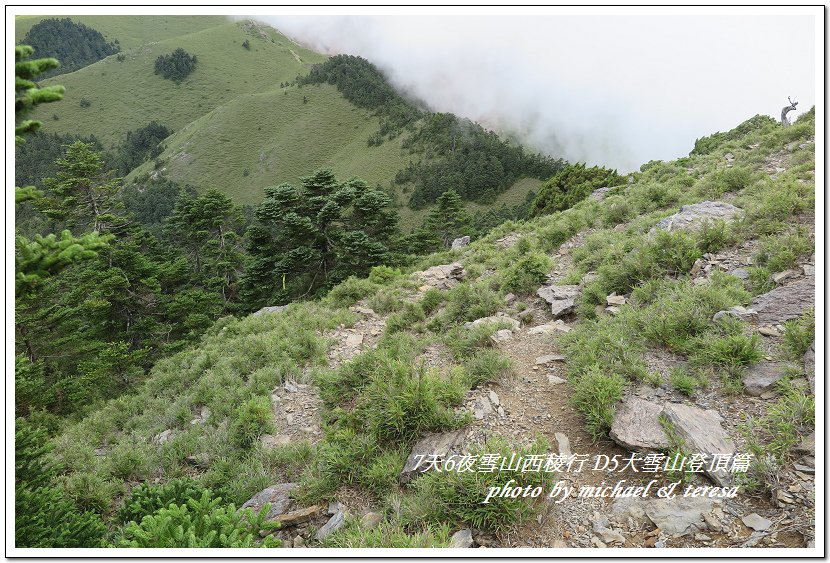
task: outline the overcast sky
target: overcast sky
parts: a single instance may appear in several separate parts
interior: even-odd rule
[[[421,99],[433,110],[454,112],[502,132],[509,132],[544,152],[570,160],[606,165],[628,171],[652,159],[671,159],[688,154],[696,138],[720,130],[727,130],[759,112],[777,118],[789,95],[799,101],[797,116],[815,103],[815,46],[814,18],[806,16],[479,16],[263,16],[265,20],[304,45],[329,54],[345,53],[360,55],[378,65],[397,87]]]

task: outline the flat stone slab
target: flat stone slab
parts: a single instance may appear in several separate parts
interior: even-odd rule
[[[763,324],[778,324],[784,321],[800,317],[806,311],[814,307],[815,303],[815,279],[811,277],[805,277],[794,282],[777,288],[765,294],[755,297],[752,303],[752,307],[758,314],[758,321]]]
[[[647,517],[664,533],[671,536],[682,536],[699,531],[704,531],[707,527],[704,521],[704,515],[710,513],[716,504],[716,500],[708,497],[685,497],[680,496],[673,498],[652,498],[644,499],[644,511]]]
[[[757,531],[764,531],[770,528],[774,522],[761,516],[756,513],[752,513],[742,517],[741,520],[747,527]]]
[[[281,523],[283,527],[296,525],[301,523],[306,522],[316,515],[321,511],[321,507],[318,505],[313,505],[313,506],[278,515],[274,520]]]
[[[704,410],[693,406],[671,403],[664,407],[663,414],[673,426],[675,430],[684,443],[684,450],[691,454],[701,453],[706,456],[706,473],[719,485],[728,487],[731,483],[731,475],[727,470],[709,471],[710,461],[713,455],[718,454],[733,456],[735,452],[735,446],[721,426],[722,417],[715,410]]]
[[[287,511],[292,501],[289,494],[298,487],[297,483],[281,483],[267,488],[259,492],[241,506],[240,509],[251,508],[257,513],[266,502],[271,504],[267,517],[268,520],[271,520]]]
[[[699,203],[682,206],[679,212],[661,220],[651,231],[664,230],[670,232],[683,230],[692,231],[700,229],[705,222],[713,223],[717,221],[730,222],[743,213],[741,209],[725,202],[706,201]]]
[[[670,444],[659,422],[659,417],[664,407],[659,404],[645,400],[635,396],[630,396],[618,405],[609,435],[617,443],[630,450],[641,451],[654,451],[668,448]]]
[[[565,361],[565,357],[561,355],[551,354],[552,355],[547,355],[535,358],[535,365],[545,365],[554,362],[560,362]]]
[[[777,382],[784,377],[787,364],[783,362],[763,362],[749,367],[743,379],[744,386],[748,395],[757,397],[768,391],[773,390]]]
[[[557,320],[553,322],[533,327],[528,330],[528,334],[532,335],[543,334],[550,335],[560,333],[565,333],[571,331],[570,327],[560,320]]]
[[[426,470],[430,464],[433,454],[443,461],[453,454],[460,454],[466,430],[460,430],[426,435],[414,445],[399,476],[399,481],[404,484],[410,481]],[[490,406],[489,399],[485,399],[488,407]]]

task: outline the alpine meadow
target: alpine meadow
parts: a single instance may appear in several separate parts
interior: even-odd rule
[[[16,15],[15,20],[15,261],[14,360],[14,547],[16,555],[146,556],[129,548],[225,548],[312,549],[321,556],[386,552],[331,552],[326,548],[448,548],[447,553],[475,557],[469,549],[516,548],[500,554],[549,557],[564,553],[621,556],[662,548],[781,548],[782,552],[818,555],[824,539],[815,522],[825,513],[815,487],[823,450],[815,446],[824,380],[815,376],[823,311],[816,304],[816,237],[823,237],[823,216],[816,216],[816,146],[823,133],[821,109],[789,98],[757,115],[736,115],[728,129],[688,140],[685,157],[645,162],[632,172],[570,159],[527,134],[449,111],[394,81],[388,62],[345,52],[333,41],[326,54],[268,19],[188,15]]]

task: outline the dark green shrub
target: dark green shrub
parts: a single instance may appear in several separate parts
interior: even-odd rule
[[[261,436],[273,430],[272,412],[269,398],[260,396],[252,398],[244,403],[238,408],[230,429],[231,438],[236,446],[241,448],[250,447]]]
[[[221,506],[222,498],[212,498],[209,492],[205,491],[199,499],[191,499],[180,505],[171,505],[143,518],[140,523],[130,522],[124,529],[116,547],[141,548],[228,548],[279,547],[280,541],[270,536],[261,541],[259,534],[260,530],[272,530],[277,527],[276,523],[265,521],[270,505],[264,505],[258,514],[248,508],[237,513],[235,505]]]
[[[210,491],[191,478],[186,477],[172,480],[164,484],[154,485],[145,482],[134,488],[126,499],[117,514],[118,521],[124,523],[133,522],[141,522],[142,518],[152,514],[162,508],[166,508],[172,504],[179,505],[185,504],[192,499],[198,500],[202,498],[203,494]]]
[[[32,427],[22,419],[17,419],[15,425],[15,547],[22,548],[100,547],[108,530],[97,514],[79,511],[75,504],[66,497],[61,489],[56,486],[55,478],[60,469],[48,459],[48,455],[52,447],[43,431]]]
[[[503,289],[507,292],[511,292],[519,294],[526,294],[534,292],[546,279],[551,266],[551,261],[549,257],[543,254],[537,253],[532,253],[524,256],[511,266],[509,267],[504,276],[504,280]]]
[[[172,80],[178,84],[194,71],[197,63],[197,56],[191,55],[181,48],[178,48],[168,55],[160,55],[155,62],[155,74],[159,74],[167,79]]]
[[[597,188],[616,186],[619,182],[620,178],[616,171],[597,166],[586,168],[585,164],[580,163],[573,165],[567,165],[542,185],[536,198],[531,205],[530,212],[531,217],[554,213],[568,209],[585,199]]]

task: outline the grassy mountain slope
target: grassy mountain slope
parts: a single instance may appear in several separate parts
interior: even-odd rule
[[[18,41],[22,39],[32,26],[45,18],[56,18],[69,17],[75,21],[93,28],[102,33],[108,42],[117,41],[122,50],[134,48],[149,42],[160,41],[173,38],[228,23],[228,18],[224,16],[161,16],[143,15],[121,16],[92,15],[54,16],[33,16],[18,16],[15,21],[15,36]]]
[[[349,279],[321,302],[295,303],[286,312],[220,320],[198,346],[159,363],[135,393],[106,404],[59,435],[56,456],[67,465],[66,485],[78,501],[111,510],[133,481],[191,475],[237,503],[277,482],[299,481],[298,504],[355,498],[355,492],[398,529],[415,533],[429,526],[473,527],[478,531],[517,530],[512,546],[540,539],[531,503],[507,498],[482,506],[481,496],[499,477],[495,474],[431,473],[402,488],[396,478],[414,441],[425,432],[462,427],[531,444],[539,432],[552,443],[554,431],[580,436],[580,449],[605,432],[624,388],[636,386],[680,402],[698,398],[721,413],[733,438],[740,436],[743,451],[775,455],[778,465],[792,462],[790,449],[812,430],[815,406],[798,365],[770,400],[747,399],[742,390],[742,368],[765,357],[798,360],[811,341],[808,317],[785,326],[783,336],[765,336],[762,351],[757,326],[741,322],[714,322],[713,314],[771,289],[773,272],[808,264],[814,248],[814,114],[810,111],[789,129],[766,119],[758,128],[717,145],[706,154],[650,164],[628,176],[601,201],[585,199],[570,209],[520,223],[507,222],[465,249],[428,256],[415,270],[458,261],[467,272],[464,281],[452,290],[420,289],[424,281],[381,268],[365,280]],[[534,293],[551,274],[558,284],[581,284],[577,313],[567,320],[567,331],[532,336],[526,328],[514,328],[514,338],[496,345],[489,337],[503,325],[497,322],[467,329],[463,323],[500,312],[534,326],[550,322],[550,310]],[[271,414],[271,390],[288,380],[300,380],[320,392],[303,390],[303,408],[322,409],[322,434],[285,445],[259,445],[260,437],[285,431],[291,420]],[[697,232],[649,233],[656,224],[685,205],[709,200],[728,201],[744,210],[744,218],[729,225],[712,225]],[[497,389],[507,412],[494,427],[474,420],[467,406]],[[324,545],[378,545],[372,534],[352,521]],[[533,358],[553,352],[565,355],[559,373],[568,381],[553,388]],[[763,492],[773,466],[753,464],[746,487]],[[560,516],[575,546],[590,545],[591,533],[578,532],[566,507]],[[746,281],[721,271],[721,263],[752,264]],[[627,296],[615,313],[603,309],[608,293]],[[601,438],[593,451],[616,454],[616,446]],[[356,342],[360,353],[350,360],[337,357]],[[199,422],[189,422],[206,405],[211,414]],[[169,428],[173,437],[162,444],[153,438]],[[487,452],[505,450],[505,441],[494,441]],[[645,537],[630,535],[627,545],[641,545]],[[725,546],[734,538],[719,536],[712,545]],[[290,392],[273,404],[293,405]],[[735,412],[752,416],[745,429]],[[772,516],[767,503],[756,509]],[[543,416],[529,417],[541,404]]]
[[[262,187],[292,181],[320,167],[332,167],[339,177],[359,176],[371,183],[386,183],[406,162],[400,147],[400,140],[385,143],[379,147],[367,147],[366,139],[378,128],[377,120],[367,111],[354,107],[339,94],[333,86],[326,85],[317,87],[275,89],[265,92],[240,96],[190,123],[172,135],[165,143],[166,149],[159,158],[168,176],[179,183],[189,183],[200,188],[217,187],[233,194],[240,203],[256,204],[262,200]],[[154,163],[150,162],[134,171],[127,181],[153,170]]]
[[[251,25],[245,22],[232,22],[225,18],[218,25],[216,19],[193,17],[192,26],[200,25],[201,29],[159,40],[145,41],[139,45],[121,50],[126,59],[120,63],[115,55],[72,73],[53,77],[43,84],[64,84],[67,92],[63,102],[55,107],[40,108],[32,114],[34,118],[49,122],[49,130],[56,133],[76,133],[84,136],[95,135],[107,146],[121,141],[126,132],[144,126],[153,119],[176,131],[221,105],[246,94],[262,92],[307,71],[311,64],[321,61],[325,57],[297,46],[270,27]],[[167,54],[180,47],[199,58],[196,70],[179,85],[154,74],[154,61],[159,55]],[[91,102],[90,107],[80,107],[81,98]],[[247,50],[242,47],[244,40],[249,40],[251,49]]]

